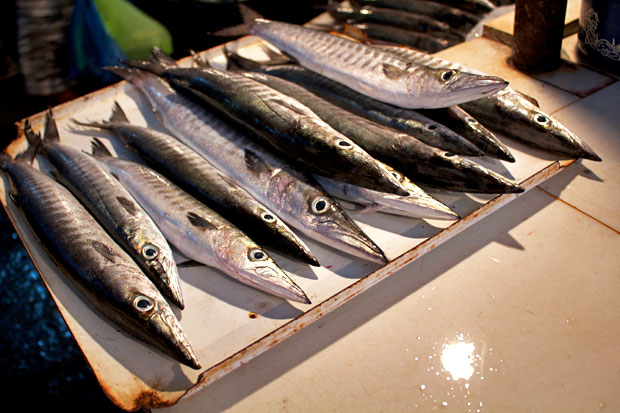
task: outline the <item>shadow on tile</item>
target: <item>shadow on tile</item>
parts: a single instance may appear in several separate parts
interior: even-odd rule
[[[325,316],[320,320],[291,337],[204,389],[189,400],[175,407],[181,411],[191,406],[201,406],[201,411],[216,412],[226,410],[256,391],[302,363],[405,298],[418,290],[488,244],[496,242],[515,248],[524,248],[509,233],[511,229],[554,202],[554,198],[539,191],[530,191],[503,208],[427,254],[421,259],[412,263],[407,269],[397,273]]]

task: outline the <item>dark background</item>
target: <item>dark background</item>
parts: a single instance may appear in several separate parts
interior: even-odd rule
[[[121,411],[112,404],[103,393],[33,266],[3,208],[0,212],[0,338],[0,380],[5,409],[17,403],[20,411],[105,412]],[[91,82],[76,82],[67,90],[52,96],[34,96],[25,94],[23,80],[19,72],[10,74],[8,62],[18,63],[16,40],[16,25],[15,4],[13,0],[0,1],[0,150],[4,149],[16,136],[15,122],[47,108],[100,88],[102,84]],[[175,58],[187,56],[190,49],[200,51],[230,40],[206,34],[225,27],[241,24],[236,4],[217,4],[194,0],[133,0],[134,4],[166,26],[173,36]],[[250,0],[246,4],[267,18],[295,23],[304,23],[322,12],[325,1]]]

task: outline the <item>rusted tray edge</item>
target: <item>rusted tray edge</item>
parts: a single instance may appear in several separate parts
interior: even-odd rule
[[[440,232],[424,241],[387,264],[325,300],[305,313],[292,320],[238,352],[207,370],[200,375],[197,383],[186,391],[175,403],[182,399],[190,397],[201,390],[294,334],[383,280],[433,249],[439,244],[447,241],[516,198],[521,196],[564,169],[577,160],[573,159],[565,161],[556,161],[520,183],[526,191],[520,194],[502,194],[491,200],[477,210],[459,220]]]

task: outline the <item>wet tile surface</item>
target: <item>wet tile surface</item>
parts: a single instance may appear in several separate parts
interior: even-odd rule
[[[544,82],[533,79],[528,75],[517,70],[508,63],[511,53],[511,48],[504,44],[484,38],[479,38],[459,45],[435,54],[439,57],[460,62],[466,65],[491,75],[496,75],[508,80],[512,88],[537,99],[544,111],[551,113],[578,100],[576,95],[558,89]]]
[[[541,191],[535,189],[360,296],[194,396],[164,411],[238,411],[429,411],[593,411],[603,408],[613,411],[620,409],[618,343],[620,278],[615,268],[620,241],[618,234]]]
[[[570,64],[562,63],[559,68],[551,72],[534,75],[535,78],[550,84],[563,90],[574,94],[580,97],[585,97],[615,82],[616,79],[590,69],[581,65]]]
[[[620,115],[620,84],[618,82],[554,114],[555,117],[571,130],[591,145],[594,150],[603,158],[603,162],[581,161],[569,167],[567,171],[543,183],[542,187],[558,197],[620,232],[620,212],[617,208],[620,204],[620,132],[618,126]]]

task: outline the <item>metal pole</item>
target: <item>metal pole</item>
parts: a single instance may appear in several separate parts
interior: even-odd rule
[[[512,61],[515,67],[522,71],[535,73],[550,71],[557,68],[560,64],[560,57],[564,28],[567,0],[515,0],[515,14]]]

